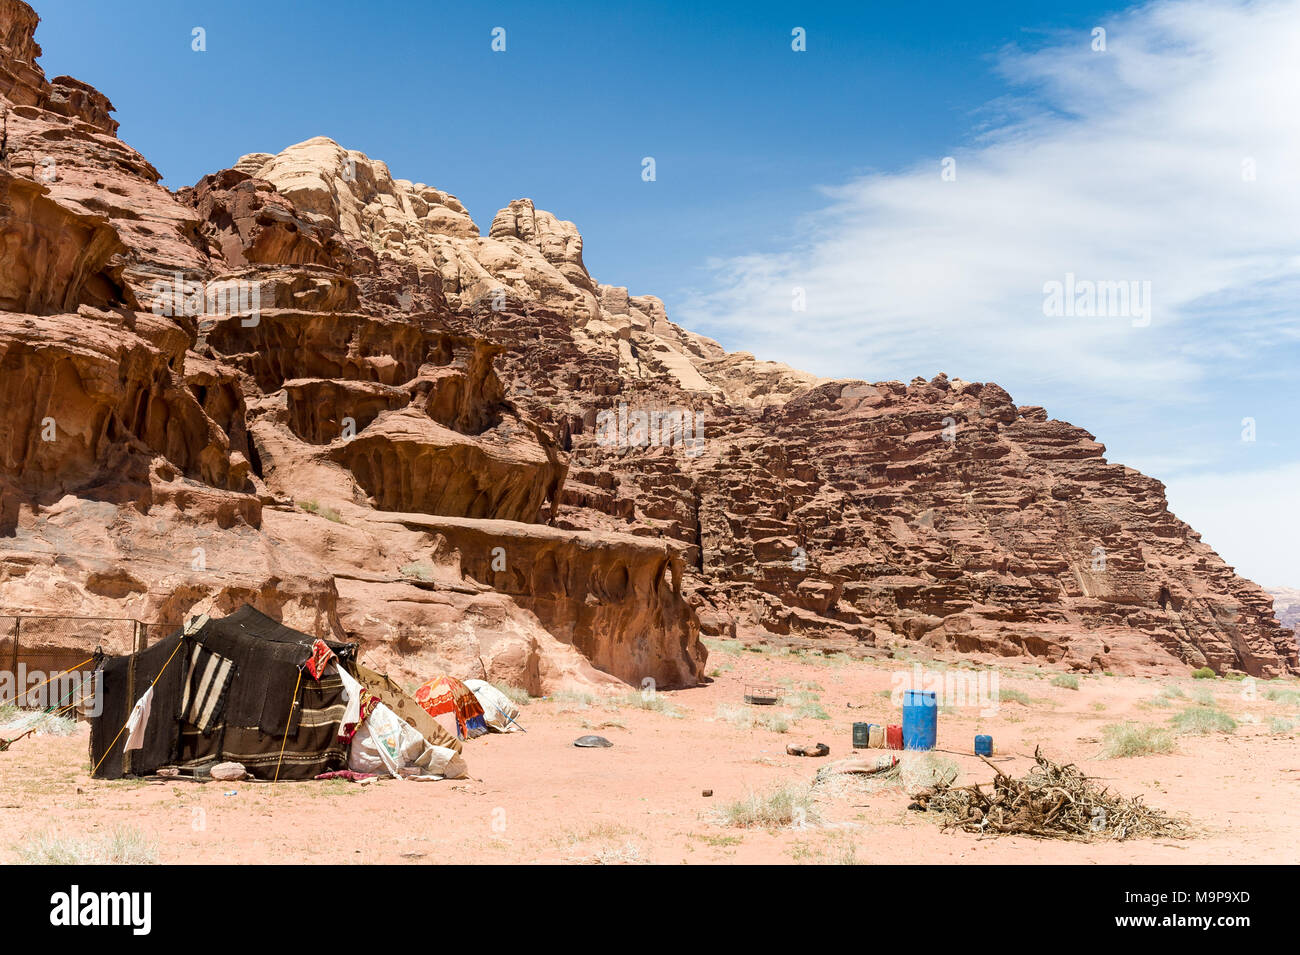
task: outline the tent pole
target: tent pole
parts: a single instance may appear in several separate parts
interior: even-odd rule
[[[273,780],[273,784],[277,782],[282,762],[284,750],[287,743],[287,735],[292,721],[293,709],[297,706],[298,692],[301,685],[303,668],[300,666],[297,680],[286,723],[284,734],[282,740],[282,745],[277,763],[275,776]]]

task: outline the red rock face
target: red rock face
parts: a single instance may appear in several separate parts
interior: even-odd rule
[[[671,323],[660,300],[596,282],[586,271],[578,229],[522,199],[511,203],[482,235],[453,195],[393,178],[382,163],[321,138],[240,162],[172,195],[146,160],[119,140],[106,97],[69,77],[47,82],[36,63],[35,14],[20,0],[0,0],[0,104],[10,125],[0,198],[0,611],[123,616],[172,622],[191,612],[224,612],[247,600],[298,628],[360,641],[371,660],[405,681],[443,671],[516,683],[536,693],[575,683],[696,683],[706,663],[699,630],[852,650],[916,641],[963,651],[1033,656],[1078,669],[1208,666],[1268,676],[1297,669],[1296,643],[1259,587],[1237,576],[1168,510],[1160,483],[1107,460],[1091,434],[1016,404],[996,384],[831,382],[721,347]]]
[[[576,409],[560,423],[573,456],[558,519],[561,526],[631,530],[675,539],[687,549],[687,588],[707,633],[739,633],[815,646],[890,645],[905,639],[972,652],[1035,656],[1076,669],[1121,671],[1185,664],[1271,676],[1296,670],[1295,634],[1280,625],[1263,590],[1238,575],[1167,509],[1163,484],[1107,459],[1093,436],[1034,407],[1017,407],[997,385],[948,381],[943,375],[931,382],[831,382],[759,411],[703,403],[704,451],[697,458],[661,447],[606,448]],[[692,395],[660,390],[602,400],[600,407],[689,408]],[[517,370],[526,380],[533,357],[520,358]],[[590,363],[571,375],[602,373]]]
[[[691,475],[699,492],[699,523],[704,555],[700,596],[732,608],[746,604],[742,579],[765,596],[754,611],[770,629],[834,634],[839,622],[860,633],[866,626],[965,651],[1033,654],[1080,669],[1125,669],[1169,660],[1271,676],[1296,667],[1294,636],[1275,621],[1265,593],[1233,573],[1191,529],[1168,512],[1162,484],[1104,458],[1104,449],[1086,431],[1047,418],[1041,408],[1017,408],[998,386],[951,382],[941,376],[930,382],[820,385],[735,437],[725,436]],[[805,550],[807,571],[800,571],[793,547]],[[755,475],[749,460],[768,462]]]
[[[423,679],[437,671],[509,681],[539,693],[573,683],[597,685],[652,678],[665,687],[696,683],[705,662],[696,617],[682,594],[681,554],[669,544],[547,527],[567,472],[555,437],[511,404],[493,363],[502,347],[454,328],[439,276],[387,259],[243,171],[225,170],[173,195],[157,185],[157,172],[117,138],[108,98],[70,77],[47,82],[36,62],[35,13],[19,0],[0,0],[0,105],[8,130],[0,178],[0,604],[9,612],[122,616],[173,624],[192,611],[228,611],[246,600],[302,629],[362,641],[368,653],[400,679]],[[429,194],[461,229],[463,209]]]
[[[8,268],[0,275],[0,309],[39,315],[73,311],[81,304],[111,305],[121,297],[121,287],[107,266],[110,258],[124,249],[115,232],[104,217],[83,214],[50,198],[50,190],[39,183],[16,177],[0,169],[0,251]]]

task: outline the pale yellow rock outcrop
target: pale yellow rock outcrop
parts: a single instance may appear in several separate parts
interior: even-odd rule
[[[271,183],[304,213],[327,220],[380,255],[440,276],[444,293],[452,307],[466,309],[502,293],[552,310],[571,319],[575,337],[583,347],[617,354],[621,374],[630,378],[668,377],[685,390],[723,397],[732,405],[757,406],[781,401],[823,380],[779,363],[755,361],[748,353],[728,354],[717,342],[683,329],[669,320],[662,302],[654,296],[630,296],[626,288],[594,282],[583,261],[583,238],[575,225],[535,206],[531,199],[516,199],[496,214],[485,238],[456,197],[427,185],[394,178],[386,164],[319,136],[275,154],[259,153],[241,157],[235,168]]]

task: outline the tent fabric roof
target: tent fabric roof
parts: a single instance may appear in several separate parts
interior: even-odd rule
[[[91,751],[96,776],[104,778],[147,774],[192,753],[196,742],[202,752],[223,753],[237,741],[242,755],[250,758],[254,750],[277,753],[288,732],[282,778],[308,778],[316,772],[340,768],[347,762],[343,746],[335,745],[336,731],[325,731],[325,723],[342,713],[342,684],[313,683],[307,690],[299,682],[300,668],[316,638],[283,625],[246,604],[224,618],[210,618],[189,635],[181,629],[138,654],[109,658],[103,665],[101,689],[103,710],[92,726]],[[180,703],[188,675],[189,646],[197,644],[234,662],[235,670],[219,723],[207,743],[182,731]],[[144,748],[124,755],[119,731],[142,692],[157,678]],[[357,644],[326,641],[344,666],[355,667]],[[303,727],[304,712],[311,717]]]
[[[200,635],[215,633],[230,637],[251,637],[260,640],[297,644],[310,647],[316,638],[287,626],[260,612],[247,603],[228,615],[218,618],[209,618],[195,634]],[[357,644],[325,640],[326,645],[343,659],[355,658]]]

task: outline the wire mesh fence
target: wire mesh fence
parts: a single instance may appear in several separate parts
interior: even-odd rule
[[[126,618],[39,615],[0,615],[0,706],[10,705],[23,709],[44,709],[63,708],[83,694],[85,685],[101,655],[114,655],[138,652],[180,627],[180,622],[144,622]]]

